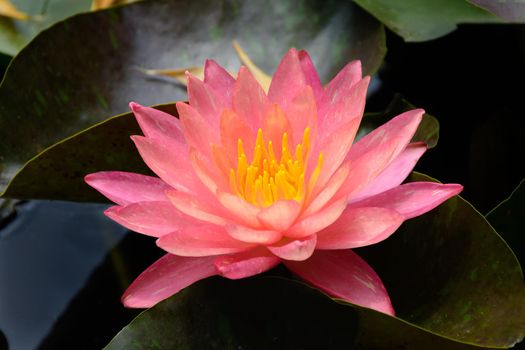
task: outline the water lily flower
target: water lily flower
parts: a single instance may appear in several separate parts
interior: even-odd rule
[[[385,287],[373,269],[351,249],[377,243],[389,237],[403,221],[425,213],[462,190],[460,185],[423,182],[402,183],[427,148],[423,143],[409,143],[425,112],[419,108],[397,116],[354,143],[364,109],[369,77],[362,77],[360,61],[349,62],[324,88],[307,52],[290,49],[282,60],[273,77],[267,94],[246,67],[241,67],[235,79],[213,60],[206,61],[204,81],[187,74],[189,103],[177,102],[179,119],[160,111],[133,103],[129,104],[145,136],[131,136],[143,160],[158,177],[115,171],[94,173],[86,176],[86,182],[117,204],[104,212],[107,216],[131,230],[157,238],[157,245],[168,253],[142,273],[128,288],[122,298],[124,305],[130,307],[150,307],[197,281],[215,274],[236,280],[265,272],[281,263],[293,273],[332,296],[392,315],[394,311]]]

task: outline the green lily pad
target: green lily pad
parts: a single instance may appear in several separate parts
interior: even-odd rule
[[[214,278],[199,282],[142,313],[118,334],[106,348],[110,350],[139,348],[143,349],[241,348],[246,349],[287,348],[426,349],[475,349],[490,347],[507,348],[522,340],[525,333],[525,286],[521,269],[512,252],[479,212],[460,197],[455,197],[423,216],[408,221],[391,237],[382,243],[357,250],[374,268],[385,284],[397,313],[395,318],[372,310],[335,300],[303,284],[282,278],[263,276],[237,281]],[[424,175],[415,173],[411,175],[410,181],[436,181]]]
[[[66,0],[11,0],[11,2],[19,10],[31,16],[28,20],[16,20],[0,16],[0,52],[9,55],[14,56],[40,32],[53,24],[58,22],[70,16],[83,12],[89,11],[91,6],[91,0],[78,0],[74,1]]]
[[[287,279],[272,277],[256,277],[238,281],[232,281],[216,278],[201,281],[140,314],[109,343],[105,350],[141,349],[148,350],[159,349],[366,349],[390,349],[400,345],[404,349],[446,349],[463,350],[480,348],[451,341],[427,332],[396,319],[368,309],[353,307],[335,302],[325,295],[301,283]],[[374,326],[376,339],[372,339],[362,328]]]
[[[467,23],[486,23],[503,22],[502,19],[464,0],[399,0],[395,1],[383,0],[353,0],[359,5],[370,13],[394,32],[404,38],[404,40],[413,42],[431,40],[445,35],[455,30],[458,24]]]
[[[396,95],[390,103],[388,107],[382,112],[365,113],[358,134],[358,138],[363,136],[394,117],[406,111],[417,108],[409,102],[401,97],[401,95]],[[412,139],[412,142],[424,142],[429,149],[433,148],[437,145],[439,138],[439,122],[435,117],[427,113],[425,113],[421,122],[415,134]]]
[[[333,0],[321,3],[313,0],[299,0],[252,2],[198,0],[189,2],[185,1],[152,0],[76,16],[59,23],[37,36],[12,62],[0,87],[0,191],[4,190],[7,183],[26,162],[48,147],[110,116],[128,111],[128,103],[133,100],[145,105],[150,105],[185,99],[186,92],[176,81],[145,75],[140,68],[170,68],[200,65],[210,56],[234,72],[240,64],[231,45],[231,39],[237,39],[259,67],[269,72],[274,70],[283,54],[292,46],[308,49],[317,65],[321,76],[325,81],[349,60],[362,58],[366,73],[374,72],[382,61],[385,51],[384,29],[378,22],[352,3]],[[56,167],[65,167],[63,162]]]
[[[524,220],[525,214],[525,180],[522,180],[518,187],[512,192],[511,196],[500,204],[486,215],[487,219],[514,251],[523,268],[525,265],[525,224]]]
[[[525,3],[521,0],[496,1],[490,0],[467,0],[475,5],[480,7],[506,20],[513,22],[525,22]]]

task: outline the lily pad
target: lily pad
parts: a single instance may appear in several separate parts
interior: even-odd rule
[[[387,26],[391,30],[406,40],[410,42],[424,41],[434,39],[445,35],[455,30],[458,24],[469,23],[486,23],[503,22],[503,20],[491,13],[464,0],[398,0],[394,1],[386,0],[353,0],[358,4]]]
[[[390,349],[400,345],[404,349],[445,349],[463,350],[479,348],[451,341],[412,326],[399,320],[368,309],[340,304],[321,293],[301,283],[287,279],[274,277],[257,277],[249,279],[236,281],[214,278],[199,282],[176,295],[143,312],[119,333],[104,349],[108,350],[139,349],[271,349]],[[369,320],[382,327],[374,327],[376,339],[371,339],[361,328],[375,325],[369,324]],[[365,324],[358,324],[364,320]]]
[[[283,54],[292,46],[309,49],[325,82],[349,60],[361,58],[367,74],[374,72],[382,61],[385,51],[385,39],[383,26],[351,2],[302,0],[253,2],[197,0],[193,1],[152,0],[76,16],[59,23],[37,36],[12,62],[0,87],[0,191],[4,190],[8,182],[26,162],[48,147],[110,116],[128,111],[128,103],[133,100],[145,105],[151,105],[185,99],[186,92],[174,81],[144,74],[143,69],[157,69],[200,65],[210,56],[234,72],[240,64],[231,45],[231,39],[237,39],[259,67],[269,72],[274,70]],[[65,167],[63,162],[55,166]]]
[[[11,2],[18,10],[30,16],[24,20],[18,20],[0,16],[0,52],[9,55],[14,56],[40,32],[53,24],[73,15],[90,10],[91,0],[78,0],[74,1],[66,0],[11,0]]]
[[[304,284],[281,278],[261,276],[236,282],[215,278],[199,282],[141,314],[118,334],[106,348],[110,350],[135,348],[148,349],[175,348],[179,349],[202,348],[245,348],[249,349],[282,348],[433,349],[476,349],[487,347],[510,347],[522,340],[525,333],[525,286],[521,269],[512,252],[479,212],[460,197],[456,196],[427,214],[405,222],[394,235],[382,243],[357,250],[374,268],[385,284],[397,313],[395,318],[372,310],[332,299]],[[415,173],[411,175],[410,181],[436,181],[424,175]]]
[[[482,8],[487,10],[504,19],[513,22],[525,22],[525,3],[521,0],[496,1],[490,0],[467,0],[470,2]]]
[[[522,180],[518,187],[512,192],[511,196],[500,204],[486,215],[487,219],[514,251],[523,268],[525,265],[525,224],[524,220],[525,214],[525,180]]]

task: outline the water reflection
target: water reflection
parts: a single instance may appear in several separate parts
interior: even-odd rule
[[[35,349],[65,309],[70,301],[83,286],[91,273],[103,260],[106,253],[120,241],[127,231],[100,214],[107,205],[95,204],[87,204],[53,201],[31,201],[18,206],[16,218],[0,230],[0,328],[7,339],[10,349]]]

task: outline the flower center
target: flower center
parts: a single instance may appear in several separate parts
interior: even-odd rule
[[[310,192],[318,178],[322,165],[323,157],[322,153],[319,154],[317,165],[311,174],[306,185],[305,178],[307,170],[308,156],[310,149],[310,127],[304,130],[302,142],[296,145],[294,155],[290,152],[288,135],[285,131],[282,136],[282,143],[280,159],[278,160],[275,154],[272,141],[265,142],[262,129],[258,130],[257,137],[253,153],[253,160],[249,165],[243,146],[243,141],[238,138],[238,156],[237,169],[230,168],[229,181],[231,190],[239,196],[256,206],[267,207],[279,200],[295,200],[299,202],[303,201],[306,195]]]

